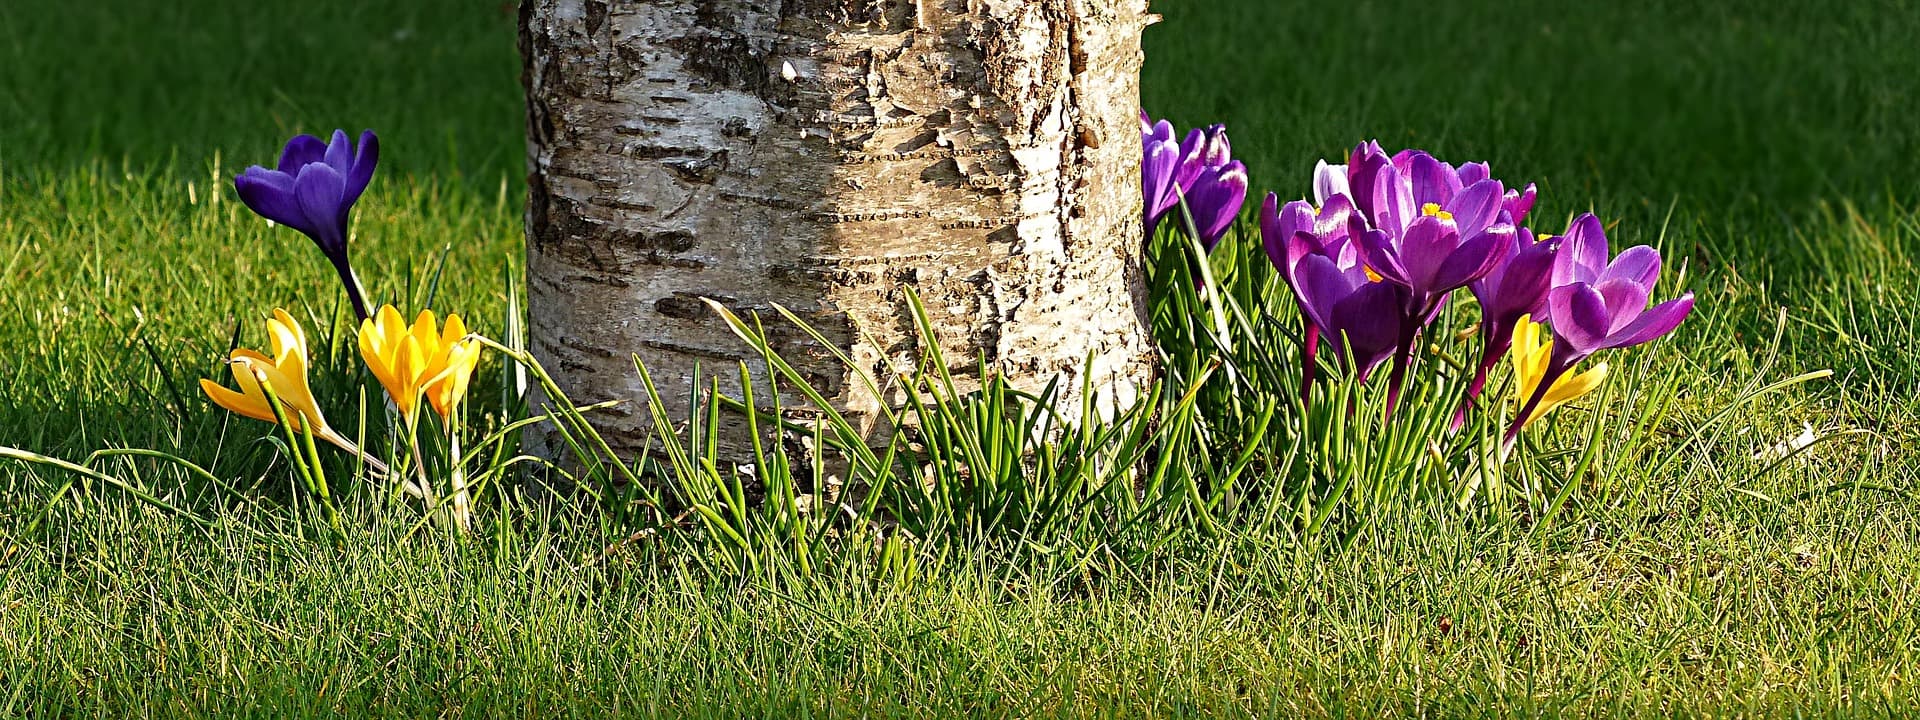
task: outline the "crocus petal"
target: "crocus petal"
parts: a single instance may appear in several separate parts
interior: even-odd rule
[[[349,138],[344,130],[336,129],[331,137],[325,152],[324,162],[344,177],[352,169],[353,159],[353,150]]]
[[[1223,167],[1204,171],[1196,182],[1188,201],[1204,246],[1210,251],[1225,234],[1237,218],[1245,199],[1249,181],[1244,164],[1233,160]]]
[[[345,173],[345,183],[344,204],[350,206],[357,202],[370,182],[377,167],[379,155],[379,145],[377,137],[371,130],[365,130],[361,135],[353,160],[351,169]]]
[[[1174,173],[1179,163],[1178,149],[1166,143],[1153,143],[1146,147],[1142,167],[1142,184],[1145,206],[1145,215],[1149,222],[1157,222],[1178,202],[1174,189]]]
[[[1655,284],[1661,268],[1661,258],[1659,252],[1651,247],[1642,245],[1626,249],[1614,258],[1598,276],[1597,283],[1603,283],[1613,280],[1624,280],[1649,288]]]
[[[289,414],[296,414],[312,425],[317,432],[324,430],[328,426],[312,394],[305,375],[304,366],[296,374],[289,369],[265,363],[251,363],[251,370],[264,377]]]
[[[1314,229],[1315,220],[1312,208],[1303,201],[1294,201],[1281,205],[1276,194],[1269,193],[1263,202],[1260,212],[1260,228],[1263,246],[1270,260],[1285,280],[1291,284],[1291,266],[1288,255],[1288,245],[1295,234]]]
[[[1468,238],[1478,234],[1497,221],[1504,189],[1497,180],[1486,180],[1466,188],[1445,205],[1446,211],[1453,215],[1454,221],[1458,226],[1461,237]]]
[[[1603,295],[1584,282],[1553,288],[1549,298],[1549,312],[1555,336],[1566,345],[1566,353],[1575,360],[1601,348],[1607,338],[1610,320]]]
[[[430,356],[438,349],[440,336],[437,325],[437,319],[432,309],[425,309],[419,313],[409,331],[419,345],[423,353]]]
[[[1451,223],[1432,216],[1422,216],[1412,222],[1403,235],[1395,257],[1404,268],[1408,283],[1403,283],[1419,295],[1443,291],[1435,287],[1435,279],[1444,264],[1459,247],[1459,238]],[[1380,273],[1385,279],[1386,273]]]
[[[323,163],[314,163],[303,167],[296,179],[296,196],[308,224],[309,233],[330,256],[345,252],[345,229],[339,226],[339,215],[342,205],[344,182],[342,176],[331,167]]]
[[[1556,261],[1552,279],[1553,285],[1557,287],[1577,282],[1588,283],[1596,282],[1606,268],[1609,251],[1601,222],[1591,213],[1587,213],[1576,219],[1562,238],[1561,250]]]
[[[1615,279],[1601,282],[1592,286],[1605,299],[1609,318],[1608,334],[1616,333],[1639,317],[1647,308],[1650,291],[1646,286],[1630,280]]]
[[[1503,210],[1509,214],[1513,223],[1518,224],[1524,223],[1535,203],[1537,192],[1536,184],[1528,183],[1523,190],[1517,192],[1509,190],[1503,200]]]
[[[1347,165],[1352,198],[1359,213],[1376,222],[1380,211],[1381,190],[1379,186],[1383,179],[1383,171],[1392,169],[1391,163],[1376,143],[1370,142],[1356,146]],[[1396,232],[1400,229],[1396,227],[1392,230]]]
[[[290,177],[297,174],[300,168],[308,164],[322,161],[328,148],[326,143],[313,135],[301,134],[290,139],[284,147],[277,166],[279,172],[286,174]]]
[[[1624,348],[1644,343],[1661,337],[1672,331],[1689,315],[1694,303],[1694,295],[1690,291],[1677,299],[1659,304],[1639,315],[1633,322],[1606,338],[1604,348]]]
[[[276,308],[267,323],[267,327],[274,358],[276,363],[296,354],[304,356],[306,345],[306,340],[303,329],[284,309]]]
[[[1313,232],[1321,237],[1323,242],[1328,242],[1345,237],[1348,232],[1349,219],[1356,213],[1351,197],[1343,194],[1334,196],[1325,203],[1314,218]]]
[[[457,314],[449,314],[446,318],[444,328],[441,334],[441,341],[443,345],[452,345],[462,340],[469,333],[461,316]]]
[[[450,418],[467,391],[472,373],[479,356],[479,346],[468,341],[454,345],[447,357],[445,366],[439,374],[428,383],[425,394],[434,411],[444,418]]]
[[[1453,168],[1423,152],[1416,152],[1411,155],[1406,166],[1414,202],[1418,205],[1432,204],[1447,205],[1462,188],[1458,175]]]
[[[1500,225],[1487,230],[1457,246],[1436,270],[1432,280],[1432,292],[1447,292],[1464,286],[1483,277],[1507,261],[1514,249],[1513,235],[1514,231],[1511,225]]]
[[[1322,254],[1308,254],[1298,260],[1295,270],[1295,293],[1302,310],[1313,325],[1328,330],[1336,328],[1335,306],[1352,294],[1356,284],[1351,276],[1337,267],[1331,259]]]
[[[1172,143],[1175,138],[1175,130],[1170,122],[1166,120],[1161,120],[1152,125],[1150,134],[1155,141],[1159,142]],[[1143,110],[1143,121],[1146,117]]]
[[[1459,166],[1457,174],[1461,186],[1469,186],[1490,178],[1490,168],[1485,162],[1469,162]]]
[[[1356,362],[1355,374],[1363,381],[1377,366],[1391,355],[1398,342],[1399,311],[1405,301],[1405,292],[1386,282],[1371,282],[1362,285],[1334,307],[1335,325],[1330,332],[1342,339]]]
[[[1530,243],[1523,237],[1518,249],[1506,264],[1503,275],[1495,291],[1494,309],[1489,311],[1504,316],[1522,313],[1538,316],[1544,315],[1557,243],[1553,241]],[[1531,234],[1523,229],[1522,234]]]
[[[1229,138],[1224,124],[1213,124],[1206,129],[1206,135],[1207,141],[1202,150],[1201,159],[1205,167],[1222,167],[1231,161],[1232,157]]]
[[[1390,244],[1386,232],[1379,230],[1369,230],[1361,229],[1357,215],[1349,226],[1349,241],[1354,243],[1364,266],[1385,280],[1404,287],[1412,287],[1413,281],[1409,272]]]
[[[1373,186],[1375,208],[1372,217],[1376,226],[1392,235],[1402,233],[1420,214],[1417,206],[1414,202],[1411,184],[1390,164],[1383,164],[1378,168]]]
[[[1584,396],[1599,388],[1604,382],[1608,373],[1608,364],[1602,363],[1576,375],[1564,375],[1552,385],[1524,424],[1531,424],[1543,418],[1551,411],[1560,406]]]
[[[1350,194],[1350,190],[1347,175],[1347,165],[1330,165],[1322,158],[1316,164],[1313,179],[1314,205],[1324,207],[1333,197]]]
[[[199,382],[203,390],[216,405],[226,410],[252,419],[273,422],[277,421],[270,408],[264,404],[263,400],[258,400],[220,385],[210,380],[202,378]]]
[[[295,183],[294,176],[253,165],[245,172],[235,177],[234,183],[237,194],[245,205],[254,212],[277,223],[304,230],[306,218],[294,193]]]

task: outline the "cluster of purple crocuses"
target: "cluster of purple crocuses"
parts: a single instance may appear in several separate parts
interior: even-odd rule
[[[1479,303],[1482,354],[1454,421],[1461,423],[1486,386],[1488,374],[1509,352],[1515,328],[1524,316],[1550,326],[1554,338],[1550,362],[1507,433],[1509,443],[1556,382],[1581,360],[1601,350],[1636,346],[1674,330],[1693,308],[1692,293],[1648,307],[1661,264],[1658,250],[1639,245],[1612,256],[1601,223],[1592,213],[1581,215],[1561,236],[1538,235],[1524,226],[1537,194],[1533,184],[1514,190],[1492,177],[1486,163],[1447,164],[1418,149],[1388,155],[1375,141],[1356,146],[1343,166],[1320,161],[1312,177],[1313,201],[1282,202],[1269,192],[1258,214],[1263,250],[1292,291],[1304,323],[1302,394],[1310,392],[1322,348],[1363,382],[1391,358],[1386,414],[1393,415],[1424,332],[1459,289],[1467,288]],[[1232,160],[1223,126],[1194,130],[1176,147],[1170,122],[1153,122],[1142,113],[1143,185],[1148,232],[1183,202],[1203,245],[1211,252],[1231,228],[1244,203],[1247,183],[1245,165]]]

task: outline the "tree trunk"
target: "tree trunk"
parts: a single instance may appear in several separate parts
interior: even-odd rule
[[[876,433],[876,409],[901,397],[872,397],[830,353],[770,312],[774,302],[793,310],[883,381],[922,355],[902,291],[910,287],[924,299],[948,363],[972,376],[980,353],[1017,386],[1037,390],[1058,374],[1073,408],[1089,356],[1101,412],[1127,404],[1153,368],[1140,263],[1138,80],[1146,0],[522,0],[521,19],[529,134],[528,266],[531,349],[576,402],[629,398],[597,426],[618,449],[637,452],[651,423],[632,358],[639,357],[660,384],[669,417],[686,418],[696,366],[737,394],[737,360],[763,374],[762,362],[699,299],[712,298],[743,315],[760,312],[778,351],[844,412]]]

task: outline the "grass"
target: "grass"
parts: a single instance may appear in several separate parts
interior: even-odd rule
[[[28,534],[61,475],[0,463],[0,715],[671,715],[1304,716],[1457,715],[1902,715],[1914,713],[1920,504],[1913,499],[1919,297],[1920,89],[1910,42],[1920,23],[1896,4],[1807,2],[1761,11],[1728,2],[1553,9],[1491,0],[1439,10],[1394,2],[1312,6],[1249,0],[1173,3],[1147,37],[1146,106],[1185,125],[1224,119],[1260,187],[1301,196],[1313,161],[1368,137],[1491,162],[1498,176],[1542,183],[1541,218],[1598,212],[1618,244],[1658,243],[1687,273],[1701,308],[1673,339],[1615,361],[1644,364],[1677,394],[1650,447],[1670,465],[1605,457],[1567,514],[1544,526],[1521,516],[1411,504],[1353,533],[1350,547],[1246,535],[1092,559],[1055,547],[1004,556],[961,544],[904,578],[854,557],[804,579],[720,581],[642,550],[603,552],[624,532],[535,515],[501,523],[476,544],[402,535],[412,523],[359,507],[340,550],[278,504],[241,505],[156,462],[108,459],[98,465],[189,507],[229,514],[211,535],[97,485],[83,485]],[[288,305],[346,355],[342,299],[307,241],[249,218],[224,181],[293,132],[375,126],[385,143],[382,172],[357,214],[355,257],[375,296],[422,304],[447,248],[435,302],[496,333],[506,310],[503,276],[518,253],[521,149],[512,10],[480,2],[289,8],[205,1],[0,7],[0,253],[0,443],[77,460],[102,447],[160,448],[273,494],[288,478],[257,426],[213,411],[193,388],[235,338],[255,344],[264,310]],[[1735,405],[1751,385],[1829,367],[1836,375]],[[1785,461],[1760,452],[1808,428],[1828,439]],[[346,381],[334,377],[330,406],[353,407]]]

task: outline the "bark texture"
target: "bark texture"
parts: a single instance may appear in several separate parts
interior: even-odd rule
[[[1017,385],[1037,389],[1059,373],[1076,392],[1088,357],[1103,410],[1131,402],[1136,385],[1153,373],[1141,269],[1138,114],[1139,37],[1148,17],[1143,0],[522,0],[521,21],[529,135],[528,267],[532,350],[577,402],[632,398],[598,425],[618,449],[639,450],[649,421],[632,358],[638,355],[660,384],[670,417],[685,417],[696,363],[735,393],[737,360],[763,373],[760,362],[698,298],[712,298],[741,314],[760,312],[779,352],[843,410],[872,428],[879,406],[903,398],[871,396],[826,350],[770,312],[773,302],[793,309],[881,379],[921,356],[902,290],[911,286],[924,299],[949,363],[971,376],[979,352]],[[799,396],[783,399],[804,414]]]

